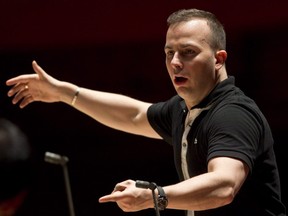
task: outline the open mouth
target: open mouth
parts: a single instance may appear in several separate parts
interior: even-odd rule
[[[187,78],[181,77],[175,77],[174,81],[176,85],[177,83],[177,85],[185,83],[187,80]]]

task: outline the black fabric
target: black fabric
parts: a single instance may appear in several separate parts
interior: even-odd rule
[[[206,211],[196,212],[196,216],[251,215],[270,215],[285,216],[285,207],[281,202],[280,181],[273,148],[274,143],[270,128],[265,118],[254,101],[248,97],[236,86],[234,77],[230,77],[218,84],[212,92],[199,104],[191,109],[204,108],[210,105],[213,106],[208,110],[203,111],[195,120],[187,137],[188,143],[188,150],[187,157],[189,173],[192,177],[207,172],[207,163],[212,158],[222,156],[235,158],[244,161],[249,167],[251,173],[232,203],[226,206],[211,210]],[[166,142],[172,145],[174,149],[174,156],[175,164],[180,180],[184,180],[181,168],[181,141],[184,128],[184,123],[187,113],[183,99],[176,95],[167,101],[154,104],[148,109],[148,118],[151,125],[163,138]]]

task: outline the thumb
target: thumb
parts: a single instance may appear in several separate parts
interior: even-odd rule
[[[46,74],[46,72],[39,66],[35,60],[33,60],[32,63],[33,70],[40,76],[38,77],[44,77]]]

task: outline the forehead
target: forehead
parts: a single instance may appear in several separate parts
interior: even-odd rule
[[[178,23],[170,26],[167,31],[166,38],[166,45],[170,46],[181,43],[190,43],[195,45],[199,45],[199,46],[208,44],[211,32],[206,20],[202,19],[194,19],[189,21],[185,22]]]

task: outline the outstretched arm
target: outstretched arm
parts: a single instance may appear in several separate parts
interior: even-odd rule
[[[161,138],[150,125],[147,118],[147,111],[151,103],[144,102],[122,95],[111,93],[92,90],[85,88],[79,88],[74,84],[67,82],[58,80],[47,74],[34,60],[31,64],[36,74],[28,74],[17,76],[6,81],[7,86],[12,86],[8,93],[8,97],[13,97],[12,101],[13,105],[19,103],[20,108],[24,108],[29,104],[35,101],[40,101],[48,103],[57,102],[63,102],[69,105],[73,105],[75,108],[93,118],[97,121],[109,127],[126,132],[145,136],[153,138]],[[79,90],[79,94],[75,97],[77,90]],[[74,103],[72,104],[73,99],[74,99]]]

